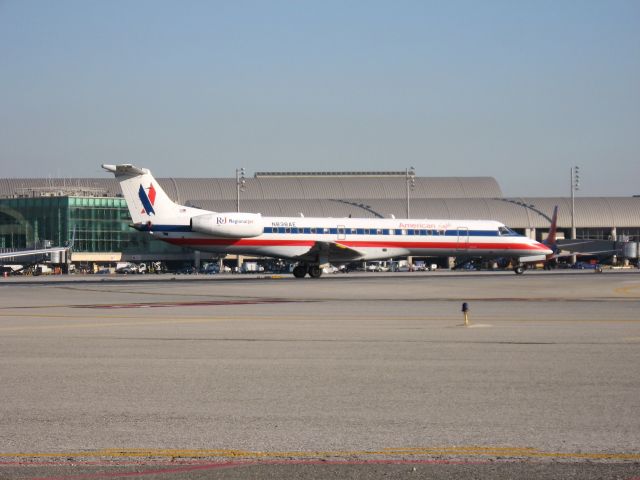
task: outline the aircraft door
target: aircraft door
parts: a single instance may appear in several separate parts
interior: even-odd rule
[[[458,250],[467,250],[469,246],[469,231],[468,227],[458,227],[457,247],[455,248]]]
[[[341,225],[337,226],[337,240],[345,240],[346,238],[346,231],[345,226],[339,226]]]

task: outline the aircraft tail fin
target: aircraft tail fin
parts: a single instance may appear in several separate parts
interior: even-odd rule
[[[551,223],[549,232],[547,237],[542,243],[551,249],[556,254],[558,250],[557,245],[557,238],[556,240],[557,232],[557,226],[558,208],[557,204],[554,208]]]
[[[134,224],[138,225],[143,224],[161,223],[174,221],[178,217],[180,212],[185,212],[185,208],[172,201],[152,175],[148,169],[136,167],[130,164],[110,165],[103,164],[102,168],[114,174],[119,183],[126,201]]]

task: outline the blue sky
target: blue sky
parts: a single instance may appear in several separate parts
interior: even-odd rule
[[[236,167],[245,166],[249,172],[269,170],[398,170],[413,165],[421,176],[495,176],[506,195],[568,196],[570,166],[578,164],[582,171],[582,195],[640,195],[640,3],[636,1],[387,1],[264,1],[58,0],[54,1],[0,0],[0,177],[45,177],[101,176],[100,163],[132,163],[150,168],[157,176],[233,176]]]

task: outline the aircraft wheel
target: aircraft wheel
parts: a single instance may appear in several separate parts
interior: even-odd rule
[[[521,265],[519,265],[514,268],[514,272],[519,275],[523,274],[525,270],[525,267]]]
[[[305,265],[298,265],[293,269],[293,273],[294,277],[299,278],[304,278],[307,272],[307,269]]]
[[[322,270],[319,266],[315,265],[309,267],[309,272],[310,277],[315,278],[320,278],[320,277],[322,274]]]

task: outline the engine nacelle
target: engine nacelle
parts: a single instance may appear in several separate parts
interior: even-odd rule
[[[263,234],[263,228],[260,214],[246,213],[233,213],[212,213],[195,216],[191,218],[191,229],[196,232],[203,233],[220,237],[233,238],[255,237]]]

